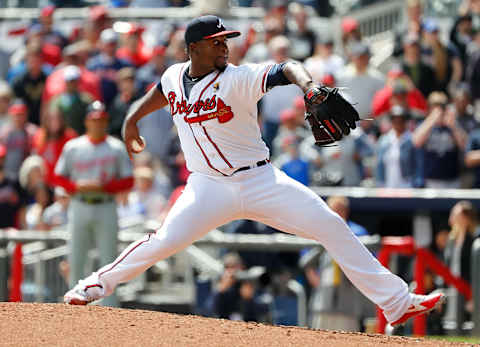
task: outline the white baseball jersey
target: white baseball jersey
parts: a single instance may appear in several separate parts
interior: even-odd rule
[[[95,144],[89,139],[87,135],[83,135],[67,142],[64,147],[55,168],[55,174],[66,177],[73,181],[82,180],[97,180],[103,183],[107,183],[113,179],[120,179],[132,176],[132,167],[124,145],[121,141],[113,137],[109,136],[101,143]],[[88,195],[93,195],[97,196],[102,193],[88,193]]]
[[[266,93],[267,74],[272,65],[266,65],[246,64],[239,67],[229,64],[224,72],[215,71],[206,76],[192,87],[188,100],[186,98],[183,83],[183,75],[189,66],[190,62],[173,65],[164,72],[161,82],[162,90],[170,105],[170,111],[177,129],[189,171],[219,176],[230,175],[237,169],[269,158],[269,151],[262,139],[257,117],[257,102]]]
[[[183,75],[190,63],[172,65],[164,74],[161,83],[162,90],[169,102],[172,116],[177,128],[189,170],[194,171],[189,177],[184,190],[173,205],[159,230],[132,244],[113,262],[101,268],[86,279],[65,295],[65,302],[71,301],[91,288],[99,288],[93,298],[109,296],[118,284],[129,281],[155,263],[183,249],[215,228],[238,219],[248,219],[260,222],[282,231],[313,239],[321,243],[355,286],[383,310],[385,317],[391,322],[396,321],[407,311],[412,301],[406,282],[383,267],[359,241],[342,218],[331,210],[317,194],[270,164],[258,166],[232,174],[237,169],[267,159],[269,152],[261,137],[257,119],[257,101],[266,93],[266,80],[270,65],[245,65],[238,67],[229,64],[224,72],[215,71],[204,77],[193,86],[187,101],[183,83]],[[206,201],[216,208],[205,208]]]

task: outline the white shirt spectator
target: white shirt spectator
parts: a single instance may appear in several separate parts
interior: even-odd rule
[[[343,58],[337,55],[333,54],[326,59],[318,56],[314,56],[306,59],[304,65],[307,70],[312,76],[315,82],[319,83],[325,75],[331,75],[336,76],[341,73],[344,66],[344,62]]]
[[[400,146],[402,137],[409,136],[406,131],[400,138],[396,136],[395,132],[392,129],[387,136],[391,136],[391,147],[387,150],[385,158],[385,188],[408,188],[412,185],[402,177],[400,166]]]

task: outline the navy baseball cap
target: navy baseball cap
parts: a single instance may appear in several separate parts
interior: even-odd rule
[[[187,46],[191,43],[199,41],[203,39],[207,39],[221,36],[225,36],[228,38],[236,37],[242,34],[238,31],[232,30],[227,30],[224,25],[222,20],[218,17],[213,15],[208,15],[204,16],[198,17],[188,23],[185,33],[185,41]]]

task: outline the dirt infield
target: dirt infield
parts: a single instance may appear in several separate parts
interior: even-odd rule
[[[0,303],[0,346],[137,346],[192,346],[196,347],[211,346],[252,346],[256,347],[269,346],[346,346],[388,347],[393,346],[470,346],[472,344],[454,343],[403,337],[390,337],[382,335],[371,335],[356,333],[346,333],[330,331],[316,331],[295,327],[277,327],[253,323],[236,322],[192,316],[185,316],[152,311],[108,308],[96,306],[71,306],[59,304]]]

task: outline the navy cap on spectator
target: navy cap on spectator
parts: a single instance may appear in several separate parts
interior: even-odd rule
[[[185,41],[187,46],[191,43],[199,41],[203,39],[207,39],[221,36],[225,36],[228,38],[236,37],[242,34],[238,31],[232,30],[227,30],[224,25],[222,20],[218,16],[208,15],[206,16],[202,16],[194,19],[188,23],[185,33]]]

